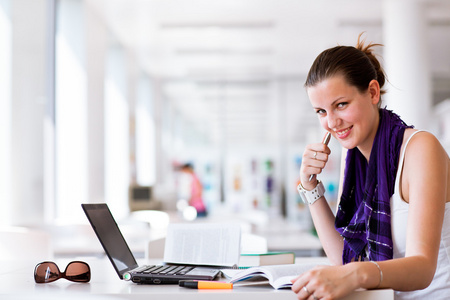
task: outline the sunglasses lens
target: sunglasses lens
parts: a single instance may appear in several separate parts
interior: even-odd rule
[[[45,283],[52,282],[60,278],[60,272],[58,268],[54,263],[50,262],[45,262],[37,265],[35,269],[34,275],[36,284],[37,283]]]
[[[65,272],[66,278],[66,279],[77,282],[89,282],[90,280],[90,269],[89,265],[83,262],[71,262],[67,267]]]

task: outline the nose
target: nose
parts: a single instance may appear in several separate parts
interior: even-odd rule
[[[327,115],[327,121],[328,129],[334,129],[338,128],[339,119],[337,115],[333,113],[328,112]]]

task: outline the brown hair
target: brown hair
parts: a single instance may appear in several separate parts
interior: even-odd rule
[[[386,93],[382,88],[385,82],[386,78],[385,74],[378,60],[373,53],[373,47],[378,46],[382,46],[382,44],[369,43],[366,47],[364,44],[365,40],[361,40],[362,33],[358,36],[357,47],[347,46],[337,46],[323,51],[315,60],[309,71],[305,84],[306,88],[314,86],[324,80],[336,75],[343,75],[346,81],[351,85],[356,87],[361,92],[365,92],[368,88],[370,81],[374,79],[377,80],[380,86],[380,94]]]

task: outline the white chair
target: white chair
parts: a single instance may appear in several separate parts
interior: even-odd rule
[[[170,221],[169,214],[166,212],[154,210],[138,210],[140,211],[135,211],[131,212],[131,218],[142,222],[148,223],[151,229],[167,229],[168,226]]]
[[[165,243],[166,240],[164,236],[160,238],[154,239],[149,241],[146,249],[145,250],[145,257],[148,259],[161,259],[164,257]]]
[[[159,259],[163,258],[164,254],[165,237],[168,226],[170,222],[170,218],[168,213],[166,212],[155,210],[140,210],[136,211],[132,211],[130,215],[131,219],[141,222],[147,223],[149,227],[149,239],[150,239],[145,247],[145,257],[151,259]]]
[[[246,233],[242,233],[241,236],[241,254],[258,254],[265,253],[268,251],[267,240],[266,238],[258,235]]]
[[[23,227],[7,227],[3,228],[0,228],[0,260],[36,260],[41,261],[53,259],[53,253],[52,249],[51,238],[49,234],[41,230],[31,229]]]

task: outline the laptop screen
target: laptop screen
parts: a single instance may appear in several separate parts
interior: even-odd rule
[[[106,203],[101,203],[99,204],[82,204],[82,207],[97,236],[101,243],[106,253],[120,277],[122,279],[124,273],[138,267],[137,263],[126,242]]]

